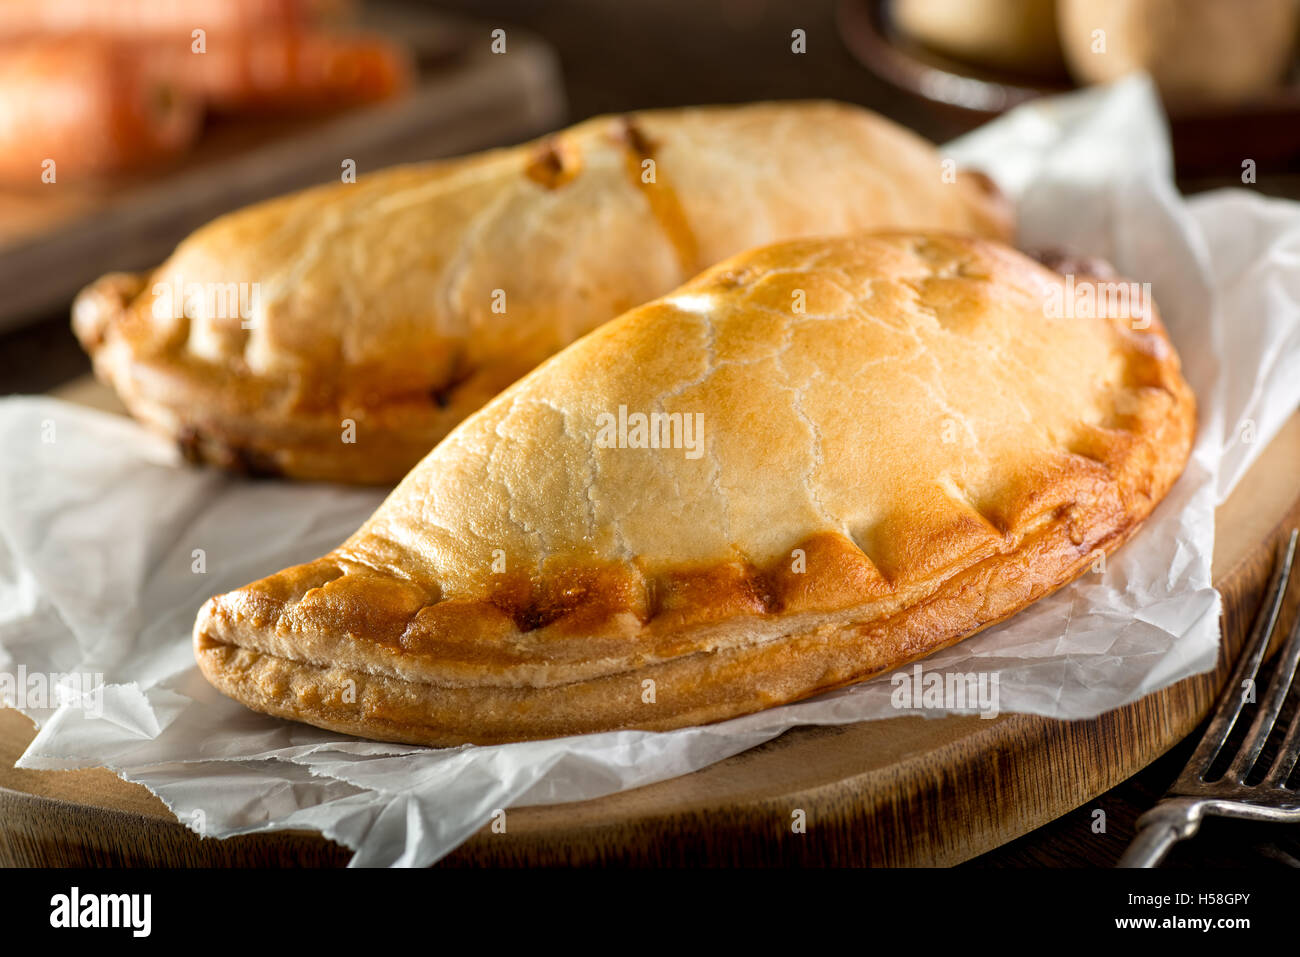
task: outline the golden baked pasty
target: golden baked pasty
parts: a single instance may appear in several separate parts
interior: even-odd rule
[[[1090,316],[1081,276],[1062,301],[1065,278],[999,243],[947,234],[883,233],[780,243],[726,260],[670,294],[623,314],[553,357],[465,421],[428,455],[351,538],[328,555],[210,600],[197,617],[193,639],[200,669],[220,691],[260,711],[371,738],[436,745],[497,742],[625,728],[668,729],[736,716],[862,680],[958,641],[1068,582],[1131,535],[1183,470],[1195,429],[1195,402],[1154,308],[1144,304],[1131,318]],[[1103,295],[1091,300],[1113,310],[1118,297]]]
[[[74,326],[100,377],[114,386],[134,415],[177,440],[190,458],[257,473],[358,482],[397,482],[461,419],[538,363],[604,321],[669,291],[707,266],[744,249],[782,239],[884,227],[952,229],[1007,239],[1011,223],[1005,202],[985,177],[957,172],[919,137],[861,108],[815,102],[674,110],[594,119],[533,143],[453,161],[396,168],[256,205],[217,220],[192,235],[152,274],[107,276],[83,292],[74,308]]]

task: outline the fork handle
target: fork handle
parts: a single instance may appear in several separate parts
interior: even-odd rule
[[[1137,835],[1116,865],[1122,868],[1149,868],[1157,866],[1175,844],[1196,834],[1201,823],[1200,802],[1182,799],[1165,799],[1139,818]]]
[[[1172,847],[1183,838],[1176,827],[1166,824],[1157,823],[1141,827],[1133,841],[1115,866],[1122,868],[1152,868],[1158,866]]]

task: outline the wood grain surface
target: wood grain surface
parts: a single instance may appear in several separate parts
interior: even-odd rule
[[[1178,744],[1206,715],[1250,624],[1280,537],[1300,520],[1300,420],[1298,415],[1285,426],[1220,510],[1213,577],[1224,598],[1224,643],[1217,671],[1186,680],[1090,721],[1059,721],[1032,716],[900,718],[836,727],[795,729],[767,744],[690,775],[591,802],[510,810],[504,835],[482,830],[443,862],[444,866],[592,864],[669,865],[951,865],[970,859],[1064,815],[1124,780]],[[102,769],[62,772],[17,770],[11,767],[34,733],[30,721],[14,711],[0,711],[0,863],[74,865],[314,865],[346,863],[351,852],[312,833],[282,832],[219,841],[198,839],[147,791]],[[61,394],[87,404],[113,409],[115,401],[99,388],[81,381]],[[790,823],[796,809],[806,814],[807,833],[794,833]]]

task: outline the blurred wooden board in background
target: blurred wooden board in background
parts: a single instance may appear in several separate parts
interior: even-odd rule
[[[195,149],[172,166],[107,181],[77,183],[65,180],[27,190],[0,190],[0,331],[67,304],[80,288],[108,271],[149,269],[164,260],[183,237],[220,214],[258,200],[340,178],[343,160],[355,160],[358,175],[389,165],[455,155],[526,139],[562,124],[565,106],[557,59],[549,47],[526,30],[509,28],[506,54],[491,53],[492,26],[406,7],[367,6],[360,26],[396,36],[412,48],[420,69],[415,89],[397,100],[326,116],[303,118],[211,119]]]

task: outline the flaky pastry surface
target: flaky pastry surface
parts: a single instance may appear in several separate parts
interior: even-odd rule
[[[332,553],[207,602],[193,634],[199,664],[216,688],[258,710],[372,738],[437,745],[496,742],[626,728],[668,729],[735,716],[862,680],[962,639],[1073,579],[1131,535],[1182,472],[1194,437],[1196,404],[1153,305],[1139,315],[1053,318],[1047,304],[1065,278],[998,243],[947,234],[882,233],[778,244],[731,258],[669,294],[604,325],[540,366],[461,424],[412,471],[364,526]],[[699,415],[702,442],[647,449],[600,432],[622,413]]]

